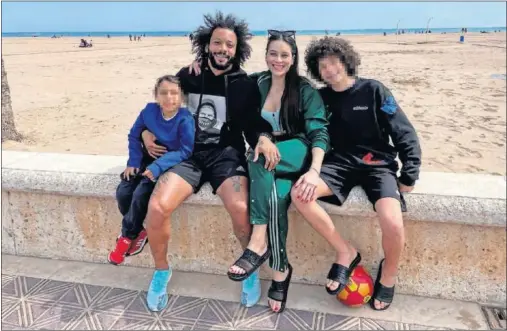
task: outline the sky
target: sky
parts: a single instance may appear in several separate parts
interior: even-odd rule
[[[235,14],[248,22],[251,30],[264,30],[270,28],[304,30],[330,30],[394,28],[401,18],[400,28],[424,28],[429,18],[433,17],[430,27],[436,28],[475,27],[506,27],[506,2],[319,2],[7,2],[3,1],[1,15],[2,32],[71,32],[116,31],[191,31],[202,23],[202,15],[217,10]]]

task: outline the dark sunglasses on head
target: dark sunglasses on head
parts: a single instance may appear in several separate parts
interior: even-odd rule
[[[276,36],[274,37],[283,36],[293,38],[295,38],[296,31],[294,30],[288,30],[284,31],[268,29],[268,37],[271,36]]]

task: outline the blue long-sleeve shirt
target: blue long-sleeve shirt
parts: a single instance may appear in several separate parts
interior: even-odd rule
[[[140,168],[143,157],[143,149],[141,135],[145,128],[155,135],[157,143],[167,148],[167,152],[147,167],[157,179],[164,172],[175,165],[189,158],[192,153],[194,145],[195,129],[194,119],[191,113],[185,108],[180,108],[174,117],[168,120],[164,119],[160,106],[156,103],[149,103],[141,112],[130,131],[128,138],[129,158],[127,164],[130,167]]]

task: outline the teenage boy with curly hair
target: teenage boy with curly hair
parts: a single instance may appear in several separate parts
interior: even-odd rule
[[[328,214],[316,203],[316,199],[321,198],[339,205],[343,204],[352,188],[358,184],[364,189],[377,214],[382,232],[382,242],[385,258],[380,263],[373,296],[370,302],[374,310],[386,310],[390,305],[394,295],[394,289],[399,262],[404,244],[404,233],[402,211],[405,207],[402,194],[413,190],[415,183],[418,178],[421,161],[421,148],[414,128],[388,88],[378,81],[357,76],[357,68],[360,64],[360,57],[348,41],[335,37],[327,37],[311,42],[306,50],[305,61],[311,75],[327,85],[319,91],[329,114],[329,125],[328,129],[332,150],[326,155],[320,174],[320,181],[311,199],[303,200],[297,196],[297,187],[293,188],[293,204],[315,230],[319,232],[336,250],[336,260],[329,271],[326,287],[328,293],[335,295],[344,288],[352,271],[360,262],[361,256],[357,250],[340,236]],[[402,162],[401,175],[397,176],[398,166],[397,155]]]

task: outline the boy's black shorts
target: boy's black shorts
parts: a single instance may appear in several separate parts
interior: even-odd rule
[[[215,195],[217,190],[226,179],[236,176],[242,176],[247,177],[247,167],[245,155],[244,155],[231,146],[224,148],[218,148],[196,152],[187,160],[175,166],[167,171],[177,174],[190,184],[193,188],[196,194],[205,182],[209,181]]]
[[[357,186],[361,186],[375,209],[375,203],[379,200],[383,198],[389,197],[397,199],[401,204],[402,210],[406,209],[403,197],[400,194],[397,181],[397,164],[395,163],[391,166],[377,165],[356,165],[349,161],[330,152],[324,160],[322,167],[320,176],[334,194],[334,196],[321,198],[321,200],[339,205],[340,206],[344,203],[353,187]]]

